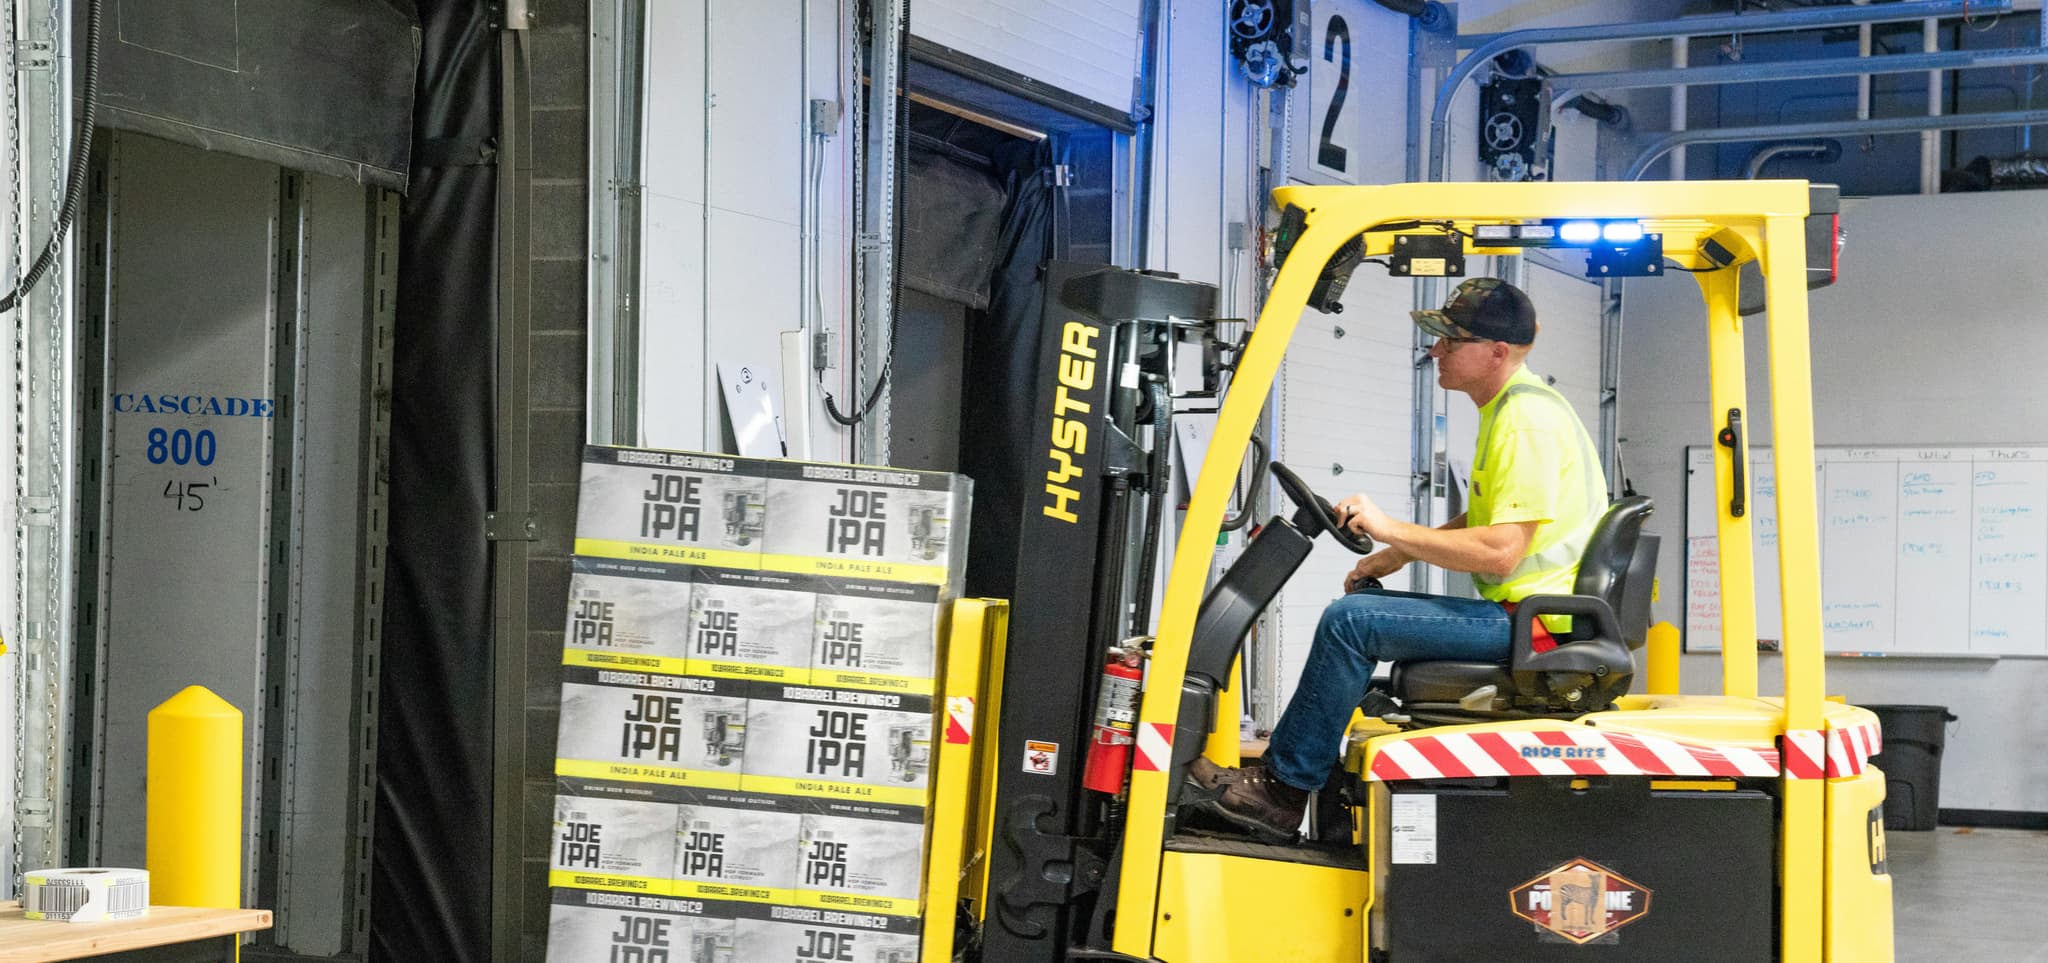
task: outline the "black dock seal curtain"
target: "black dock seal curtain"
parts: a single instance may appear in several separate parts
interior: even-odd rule
[[[370,960],[486,963],[490,954],[492,821],[491,582],[484,518],[491,490],[496,243],[497,32],[482,0],[418,0],[423,43],[415,99],[415,149],[403,212],[394,348],[387,567],[378,723],[377,802],[372,871]]]
[[[100,124],[296,169],[404,191],[422,35],[410,0],[105,0]]]
[[[975,481],[966,594],[1013,599],[1018,573],[1018,540],[1026,490],[1037,491],[1029,481],[1041,473],[1042,446],[1032,444],[1041,336],[1045,263],[1057,256],[1061,192],[1050,175],[1056,161],[1056,145],[1050,141],[1000,147],[992,160],[1009,200],[1000,225],[987,308],[967,334],[964,384],[974,385],[963,405],[959,469]]]

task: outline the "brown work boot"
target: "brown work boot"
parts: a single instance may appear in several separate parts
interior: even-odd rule
[[[1223,767],[1206,758],[1198,756],[1190,765],[1187,774],[1187,782],[1193,788],[1212,795],[1224,786],[1237,780],[1239,770]]]
[[[1214,798],[1199,804],[1200,808],[1251,832],[1263,841],[1284,844],[1294,842],[1304,818],[1309,792],[1281,782],[1265,766],[1231,770],[1213,765],[1213,784],[1222,789]],[[1197,778],[1191,766],[1190,778]]]

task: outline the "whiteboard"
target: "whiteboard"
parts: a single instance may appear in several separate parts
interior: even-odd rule
[[[1816,450],[1815,465],[1820,536],[1823,645],[1829,652],[1946,655],[2048,655],[2048,447],[1824,447]],[[1687,451],[1685,546],[1686,646],[1693,651],[1721,647],[1713,449],[1691,446]],[[1776,476],[1769,448],[1750,449],[1750,512],[1757,581],[1757,638],[1769,648],[1782,632],[1778,593]]]

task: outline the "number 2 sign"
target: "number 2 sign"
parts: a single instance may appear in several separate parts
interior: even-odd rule
[[[1315,0],[1309,44],[1296,50],[1310,64],[1305,83],[1297,87],[1293,103],[1291,180],[1325,184],[1383,183],[1403,180],[1407,114],[1403,108],[1408,50],[1408,19],[1365,0]]]
[[[1316,144],[1316,165],[1341,177],[1349,173],[1347,150],[1332,139],[1341,115],[1350,81],[1352,64],[1352,44],[1348,24],[1341,14],[1332,14],[1322,24],[1322,62],[1337,64],[1335,83],[1323,108],[1319,139]],[[1341,44],[1341,57],[1336,53]]]

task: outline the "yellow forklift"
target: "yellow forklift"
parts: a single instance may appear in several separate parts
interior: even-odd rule
[[[1834,189],[1799,181],[1473,184],[1279,188],[1273,289],[1245,343],[1225,346],[1233,373],[1178,541],[1155,635],[1127,647],[1097,638],[1065,648],[1054,622],[998,603],[962,602],[948,648],[946,737],[936,750],[925,960],[1351,961],[1472,960],[1890,960],[1893,909],[1882,834],[1883,775],[1866,764],[1880,737],[1872,713],[1825,698],[1814,477],[1806,291],[1832,279],[1839,236]],[[1699,433],[1714,446],[1722,636],[1719,695],[1677,695],[1676,646],[1649,645],[1646,686],[1636,686],[1635,653],[1645,647],[1656,540],[1640,533],[1648,499],[1619,499],[1594,534],[1573,594],[1524,601],[1507,663],[1418,662],[1393,667],[1398,712],[1355,718],[1346,756],[1318,797],[1299,845],[1269,845],[1201,826],[1185,771],[1197,756],[1239,765],[1237,659],[1252,624],[1324,533],[1362,554],[1371,541],[1342,530],[1326,502],[1277,462],[1272,468],[1295,511],[1269,520],[1219,579],[1210,575],[1220,524],[1285,349],[1305,308],[1331,309],[1354,269],[1371,259],[1397,276],[1459,278],[1469,256],[1515,254],[1528,247],[1585,248],[1591,277],[1691,272],[1706,299],[1712,402]],[[1137,361],[1109,349],[1136,342],[1113,319],[1200,317],[1186,282],[1154,276],[1056,273],[1046,341],[1046,426],[1056,459],[1042,516],[1086,509],[1088,468],[1053,418],[1088,413],[1096,384]],[[1759,696],[1747,465],[1743,301],[1752,283],[1764,293],[1781,573],[1783,697]],[[1092,756],[1082,785],[1069,780],[1090,732],[1129,733],[1108,781]],[[1556,649],[1536,654],[1526,638],[1536,612],[1571,613],[1575,626]],[[1075,552],[1042,561],[1079,565]]]

